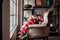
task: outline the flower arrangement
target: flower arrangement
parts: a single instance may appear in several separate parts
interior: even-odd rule
[[[38,14],[39,15],[35,14],[31,16],[30,16],[27,21],[27,23],[23,24],[20,30],[20,33],[21,37],[20,36],[18,37],[22,38],[22,36],[26,35],[25,36],[23,39],[26,38],[27,30],[28,32],[28,27],[29,25],[38,24],[42,24],[44,21],[43,17],[42,19],[41,16],[42,15]]]

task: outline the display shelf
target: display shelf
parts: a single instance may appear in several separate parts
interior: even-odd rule
[[[49,7],[39,6],[35,6],[32,8],[51,8]]]
[[[22,9],[25,10],[34,10],[32,9]]]

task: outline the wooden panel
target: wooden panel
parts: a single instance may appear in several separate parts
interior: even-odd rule
[[[9,19],[10,15],[10,0],[3,0],[2,7],[2,40],[10,40],[10,36],[9,38],[10,32],[9,28],[10,24],[9,26],[9,21],[10,17]],[[1,39],[0,38],[0,40],[1,40]]]
[[[18,0],[18,24],[19,28],[21,24],[22,26],[22,0]]]
[[[1,18],[0,23],[0,40],[2,40],[2,0],[0,0],[0,20]]]

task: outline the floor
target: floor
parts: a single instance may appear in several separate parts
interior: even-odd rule
[[[50,39],[48,40],[60,40],[60,36],[52,36],[48,38]]]
[[[50,36],[49,35],[48,40],[60,40],[60,36]],[[42,39],[34,39],[37,40],[44,40]]]
[[[57,36],[48,36],[48,40],[60,40],[60,36],[59,36],[55,35]],[[34,39],[35,40],[44,40],[42,39]],[[34,40],[32,39],[30,39],[30,40]],[[45,40],[46,40],[46,39],[45,38]]]
[[[48,40],[60,40],[60,35],[55,34],[51,34],[54,36],[49,35],[48,38]],[[35,40],[44,40],[42,39],[34,39]],[[30,39],[30,40],[34,40],[32,39]],[[46,40],[46,39],[45,38],[45,40]],[[29,40],[29,39],[28,39],[28,40]]]

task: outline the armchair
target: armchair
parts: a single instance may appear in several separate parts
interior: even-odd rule
[[[29,25],[28,32],[28,38],[26,39],[31,40],[43,38],[43,40],[46,40],[44,39],[48,40],[49,31],[49,27],[45,26],[47,25],[42,26],[44,25],[35,24],[33,25]]]
[[[43,38],[43,40],[46,40],[44,39],[48,40],[49,31],[49,27],[47,26],[48,24],[48,18],[47,17],[48,13],[45,13],[44,16],[43,16],[45,21],[41,24],[37,24],[29,25],[28,30],[28,37],[27,35],[28,38],[26,39],[31,40]]]

